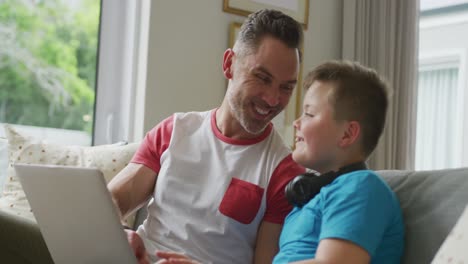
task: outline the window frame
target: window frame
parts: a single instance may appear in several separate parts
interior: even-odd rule
[[[151,0],[132,1],[122,0],[101,0],[101,11],[96,86],[95,109],[94,114],[93,145],[109,144],[121,141],[133,142],[141,139],[143,132],[144,92],[146,84],[146,61],[148,46],[149,22]]]

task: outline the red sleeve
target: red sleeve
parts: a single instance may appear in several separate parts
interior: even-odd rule
[[[173,124],[174,116],[172,115],[164,120],[147,133],[141,144],[131,160],[132,163],[142,164],[151,169],[158,174],[161,167],[160,158],[161,156],[168,147],[170,142],[173,128]]]
[[[270,222],[279,224],[283,224],[285,218],[292,208],[292,205],[289,204],[285,196],[285,192],[284,191],[286,184],[296,176],[305,173],[305,168],[301,166],[292,160],[292,155],[290,154],[281,161],[275,170],[272,176],[269,184],[267,189],[267,193],[266,210],[263,220]]]

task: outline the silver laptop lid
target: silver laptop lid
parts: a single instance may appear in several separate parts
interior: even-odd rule
[[[14,167],[19,178],[53,260],[57,264],[112,263],[123,263],[127,264],[138,263],[128,243],[120,222],[119,217],[101,172],[97,169],[59,166],[15,164]]]

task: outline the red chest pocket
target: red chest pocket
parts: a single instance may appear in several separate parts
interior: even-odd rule
[[[260,207],[264,189],[254,184],[236,178],[232,178],[231,182],[220,204],[219,211],[223,214],[241,223],[246,224],[250,224],[254,219],[258,212]]]

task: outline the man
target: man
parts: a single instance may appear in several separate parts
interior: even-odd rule
[[[233,49],[227,49],[224,54],[222,67],[224,75],[229,81],[225,98],[219,108],[205,112],[177,113],[164,120],[148,133],[130,164],[110,182],[108,186],[119,209],[124,217],[153,197],[148,207],[148,217],[136,232],[126,230],[128,239],[140,263],[148,263],[148,253],[153,258],[156,250],[177,251],[204,263],[270,263],[278,250],[278,240],[284,218],[291,209],[284,196],[284,187],[291,178],[304,172],[303,168],[292,161],[290,151],[273,127],[270,121],[285,108],[296,85],[299,66],[299,48],[302,38],[302,28],[296,21],[280,12],[271,10],[261,10],[250,15],[243,24]]]

